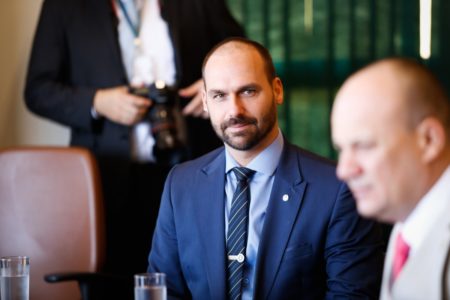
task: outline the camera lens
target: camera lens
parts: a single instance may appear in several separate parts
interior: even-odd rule
[[[176,90],[168,86],[162,81],[157,81],[148,87],[136,88],[130,88],[131,93],[151,99],[153,103],[148,112],[147,117],[151,125],[152,130],[152,134],[155,139],[155,144],[153,150],[157,163],[173,165],[186,159],[186,148],[184,140],[184,128],[181,124],[182,117],[178,107],[178,94]]]

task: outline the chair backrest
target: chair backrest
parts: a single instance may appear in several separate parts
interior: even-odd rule
[[[105,250],[104,237],[104,221],[100,180],[96,161],[90,152],[82,148],[64,147],[23,147],[0,150],[0,256],[23,255],[30,257],[30,299],[37,300],[60,299],[69,300],[82,298],[76,282],[53,284],[46,283],[43,278],[44,274],[55,272],[69,272],[73,271],[92,272],[98,271],[103,262]]]

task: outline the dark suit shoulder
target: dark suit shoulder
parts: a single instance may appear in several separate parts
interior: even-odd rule
[[[43,4],[43,9],[54,18],[58,16],[63,20],[68,23],[73,22],[81,22],[86,21],[88,17],[94,17],[95,19],[99,19],[103,18],[105,12],[112,13],[112,8],[109,0],[94,0],[96,1],[88,0],[45,0]]]
[[[301,174],[304,179],[308,181],[315,180],[319,180],[325,183],[324,181],[332,181],[337,182],[339,181],[336,175],[336,163],[329,159],[289,143],[287,143],[285,151],[288,153],[295,153],[298,161],[298,166]]]
[[[81,7],[84,0],[63,0],[65,1],[57,0],[45,0],[43,3],[43,8],[48,10],[55,14],[62,15],[71,15],[77,7]]]
[[[307,160],[313,161],[322,165],[326,167],[334,169],[336,166],[336,162],[332,160],[307,150],[299,147],[295,145],[290,144],[290,146],[295,148],[297,152],[301,154],[302,159]]]

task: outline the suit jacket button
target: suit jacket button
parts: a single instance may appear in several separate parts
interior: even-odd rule
[[[248,286],[249,284],[249,280],[247,277],[243,279],[243,284],[244,286]]]

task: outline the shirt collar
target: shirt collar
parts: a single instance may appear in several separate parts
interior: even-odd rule
[[[267,147],[252,160],[246,167],[264,175],[269,176],[273,175],[279,162],[282,153],[284,142],[282,134],[280,129],[278,129],[278,134],[275,140]],[[232,168],[240,166],[233,157],[229,154],[228,150],[225,150],[226,160],[226,166],[225,170],[227,174]]]
[[[440,215],[444,213],[447,214],[446,208],[450,199],[450,189],[448,188],[450,185],[450,165],[433,186],[418,203],[412,212],[408,217],[403,224],[398,224],[402,232],[404,238],[413,251],[420,246],[434,226],[434,220],[438,220]]]

